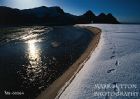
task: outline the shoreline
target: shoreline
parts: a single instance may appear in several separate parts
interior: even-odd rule
[[[94,33],[94,35],[87,48],[81,56],[77,59],[75,63],[68,68],[63,74],[64,75],[62,75],[57,79],[44,91],[35,99],[56,99],[54,98],[58,99],[60,96],[62,94],[72,81],[80,70],[81,70],[85,63],[90,57],[92,52],[94,51],[98,44],[100,39],[101,31],[99,28],[87,26],[85,27],[86,26],[80,28],[83,28],[93,33]]]

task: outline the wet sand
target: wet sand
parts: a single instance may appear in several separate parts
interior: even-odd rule
[[[100,38],[101,30],[97,28],[93,27],[81,27],[84,28],[93,33],[94,33],[94,35],[90,43],[85,51],[77,61],[64,72],[62,76],[61,76],[56,80],[44,91],[35,99],[56,99],[54,98],[58,99],[59,97],[63,92],[69,85],[75,77],[77,73],[81,70],[85,63],[90,57],[91,53],[94,51],[98,44]]]

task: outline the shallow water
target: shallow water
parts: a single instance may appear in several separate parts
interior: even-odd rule
[[[65,27],[55,27],[49,28],[51,27],[37,26],[33,26],[31,27],[16,27],[4,28],[0,28],[0,80],[1,78],[0,85],[0,99],[34,99],[40,92],[46,88],[56,79],[61,75],[62,75],[65,70],[77,60],[87,47],[92,37],[92,34],[86,30],[78,28],[79,27],[72,27],[68,26],[64,28]]]

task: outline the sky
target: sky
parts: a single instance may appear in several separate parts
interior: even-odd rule
[[[49,6],[47,7],[54,6],[59,6],[66,12],[68,12],[76,15],[80,15],[84,13],[88,10],[92,10],[96,15],[100,14],[102,12],[107,13],[111,13],[121,22],[138,23],[140,23],[140,0],[0,0],[0,6],[6,6],[14,8],[25,9],[37,7],[42,6]]]

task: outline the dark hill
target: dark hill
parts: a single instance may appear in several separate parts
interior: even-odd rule
[[[0,6],[0,25],[67,25],[80,24],[97,23],[112,23],[114,24],[119,23],[115,17],[111,14],[110,13],[106,15],[103,13],[102,13],[98,16],[97,16],[91,11],[90,10],[85,13],[84,14],[80,16],[76,16],[69,13],[64,12],[61,8],[56,6],[54,7],[46,7],[44,6],[31,9],[26,9],[22,10],[10,8],[8,7]]]

